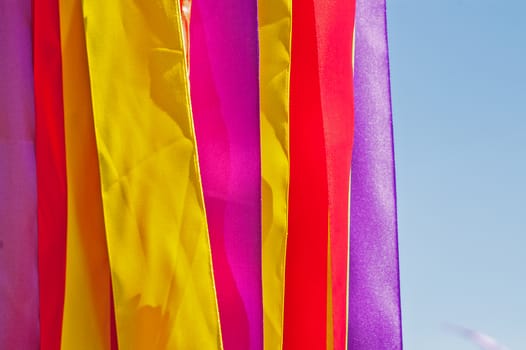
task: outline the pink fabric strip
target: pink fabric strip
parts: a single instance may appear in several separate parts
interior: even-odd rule
[[[224,346],[225,350],[260,350],[263,345],[263,332],[261,262],[261,182],[260,159],[257,6],[257,0],[193,0],[190,30],[190,77],[192,104],[197,140],[201,173],[211,242],[215,277]]]

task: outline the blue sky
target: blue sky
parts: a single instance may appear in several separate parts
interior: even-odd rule
[[[404,338],[405,350],[473,350],[478,348],[443,329],[443,324],[449,322],[481,330],[497,338],[512,350],[526,350],[526,0],[387,0],[396,153]]]

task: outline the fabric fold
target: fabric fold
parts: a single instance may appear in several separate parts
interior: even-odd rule
[[[84,31],[81,2],[76,0],[59,0],[62,58],[62,64],[67,177],[68,181],[68,212],[65,293],[61,349],[92,349],[109,350],[111,341],[110,327],[111,321],[110,284],[110,275],[103,214],[97,152],[94,129]]]
[[[164,0],[153,2],[146,0],[126,1],[122,0],[102,2],[93,0],[83,0],[83,10],[96,139],[98,152],[103,206],[113,290],[118,344],[123,349],[218,349],[222,347],[208,233],[191,115],[186,57],[183,41],[183,28],[179,2]]]

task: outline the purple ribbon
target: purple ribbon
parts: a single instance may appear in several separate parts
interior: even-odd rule
[[[257,0],[193,0],[190,31],[190,77],[192,104],[207,217],[210,234],[215,279],[224,346],[225,350],[260,350],[263,346],[262,279],[261,274],[261,180],[260,157]]]
[[[349,314],[349,335],[348,342],[350,350],[402,350],[397,231],[396,198],[391,104],[385,6],[385,0],[357,0],[356,17],[355,60],[355,135],[351,174],[350,267]]]
[[[38,315],[39,305],[38,282],[37,241],[37,208],[36,171],[34,147],[34,107],[32,57],[31,0],[0,0],[0,78],[0,157],[0,347],[7,349],[39,349],[39,320]]]

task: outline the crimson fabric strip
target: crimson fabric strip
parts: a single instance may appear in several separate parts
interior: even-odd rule
[[[111,284],[111,279],[110,282],[110,292],[109,290],[110,296],[110,337],[111,350],[118,350],[118,343],[117,332],[115,314],[114,299],[113,292],[113,288]]]
[[[327,337],[327,271],[328,237],[328,196],[325,148],[319,78],[319,67],[314,5],[312,0],[294,0],[292,7],[292,37],[290,103],[290,168],[289,211],[289,229],[286,258],[284,334],[284,350],[305,349],[325,349]]]
[[[34,144],[34,107],[33,88],[31,13],[31,0],[0,0],[0,165],[0,349],[16,349],[39,350],[39,343],[37,245],[37,198]]]
[[[210,236],[224,348],[230,350],[263,349],[262,285],[261,268],[261,190],[259,110],[257,0],[193,0],[190,33],[190,76],[192,103],[205,202]]]
[[[356,19],[355,82],[355,138],[352,165],[351,200],[351,217],[349,321],[349,335],[348,348],[352,350],[385,349],[402,350],[397,239],[396,198],[389,71],[386,27],[385,0],[357,0]]]
[[[57,0],[33,0],[34,23],[34,69],[36,117],[36,148],[38,195],[38,229],[39,241],[38,245],[39,263],[40,305],[41,350],[60,349],[64,296],[66,252],[66,224],[67,198],[63,107],[59,13]]]
[[[351,161],[353,141],[353,69],[352,65],[355,6],[355,0],[337,0],[328,2],[314,1],[316,23],[319,66],[319,76],[327,161],[329,200],[330,241],[331,257],[332,302],[334,341],[334,349],[342,350],[346,349],[347,321],[348,256],[349,236],[349,170],[351,166]]]

